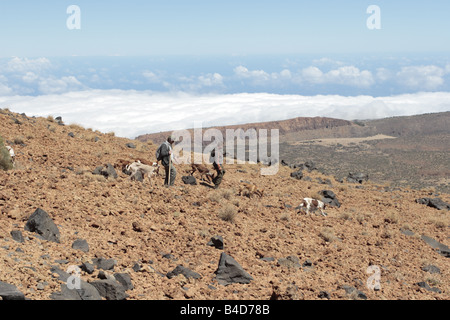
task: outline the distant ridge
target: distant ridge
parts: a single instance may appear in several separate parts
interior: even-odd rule
[[[375,120],[370,120],[366,122],[366,126],[374,127],[378,133],[396,136],[403,136],[407,135],[409,136],[418,134],[423,135],[444,133],[448,133],[450,130],[450,111],[447,112],[431,113],[409,116],[403,116],[393,117]]]
[[[265,129],[269,130],[274,129],[278,129],[281,136],[285,134],[308,130],[324,129],[328,129],[345,126],[350,126],[354,125],[353,122],[345,120],[323,117],[298,117],[293,119],[276,121],[253,123],[237,125],[210,127],[220,130],[225,135],[225,130],[230,129],[234,130],[241,129],[245,131],[252,129],[257,129],[255,130]],[[151,133],[139,136],[135,139],[146,143],[149,139],[155,143],[162,143],[172,131],[165,131],[167,132]],[[187,130],[193,132],[193,129]],[[210,128],[204,128],[205,130]]]

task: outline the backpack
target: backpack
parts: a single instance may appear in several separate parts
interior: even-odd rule
[[[157,161],[161,161],[162,159],[161,153],[161,149],[163,144],[161,144],[158,148],[155,155],[157,160]]]
[[[163,156],[161,154],[161,149],[163,145],[166,145],[169,150],[170,150],[170,145],[166,142],[165,142],[161,144],[158,148],[155,154],[157,161],[161,161],[163,158]]]

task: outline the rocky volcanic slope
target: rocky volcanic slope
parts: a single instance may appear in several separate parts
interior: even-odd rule
[[[137,158],[152,159],[157,146],[120,138],[76,126],[63,125],[52,118],[30,118],[3,110],[0,114],[0,135],[12,145],[17,155],[15,169],[7,172],[0,171],[0,297],[23,296],[28,299],[60,299],[69,297],[74,293],[66,288],[67,270],[72,266],[82,266],[81,275],[84,298],[133,299],[338,299],[449,299],[449,212],[415,202],[421,198],[437,198],[424,190],[391,189],[370,182],[358,183],[338,182],[315,171],[292,177],[293,169],[282,165],[276,176],[260,176],[260,165],[229,165],[220,189],[215,190],[201,184],[185,185],[180,178],[188,171],[187,166],[178,166],[178,175],[174,188],[164,188],[161,175],[153,183],[133,181],[118,169],[116,177],[91,174],[97,167],[117,163],[117,159],[132,160]],[[327,216],[298,214],[295,208],[305,196],[316,196],[322,190],[332,190],[341,206],[326,208]],[[55,225],[50,227],[59,242],[46,240],[34,231],[37,215],[44,211]],[[236,195],[240,179],[250,181],[265,189],[263,198]],[[368,289],[366,282],[373,274],[367,273],[368,266],[379,266],[381,290]],[[438,198],[448,203],[450,195],[441,193]],[[215,245],[207,245],[215,235]],[[247,283],[228,283],[233,280]]]

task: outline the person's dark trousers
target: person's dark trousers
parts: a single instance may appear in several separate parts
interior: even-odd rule
[[[223,179],[224,173],[225,175],[225,171],[224,169],[220,169],[216,166],[213,167],[216,169],[217,174],[215,178],[214,177],[213,182],[214,184],[216,189],[218,188],[221,183]]]
[[[171,166],[170,175],[170,186],[173,186],[176,176],[176,170],[174,166],[173,165]],[[167,186],[169,185],[168,183],[169,177],[169,166],[165,166],[165,178],[164,185]]]

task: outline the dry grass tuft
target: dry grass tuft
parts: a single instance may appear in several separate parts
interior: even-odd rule
[[[2,137],[0,137],[0,169],[5,170],[5,171],[13,169],[13,165],[12,160],[10,156],[9,152],[6,148],[3,141]]]
[[[334,233],[334,231],[332,228],[328,227],[327,227],[323,229],[322,230],[319,235],[321,238],[327,242],[332,242],[336,240],[337,240],[337,238]]]
[[[234,222],[237,215],[237,210],[235,206],[231,204],[226,204],[222,206],[218,213],[219,218],[225,221],[233,223]]]

